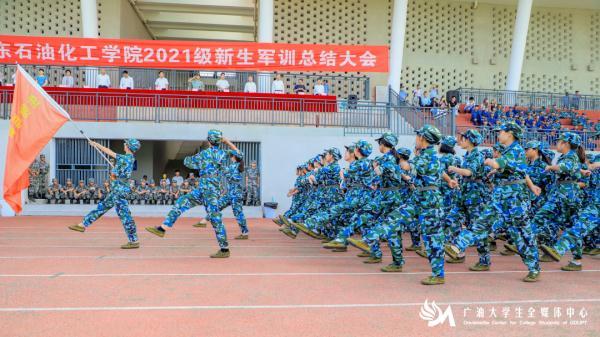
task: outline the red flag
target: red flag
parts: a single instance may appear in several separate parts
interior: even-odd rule
[[[70,117],[37,83],[22,67],[18,65],[11,112],[3,189],[3,196],[6,201],[16,213],[20,213],[22,209],[21,200],[21,191],[29,187],[29,167],[43,147],[49,142],[57,131]]]

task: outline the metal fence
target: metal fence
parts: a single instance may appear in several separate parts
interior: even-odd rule
[[[460,96],[459,100],[465,104],[471,96],[474,98],[475,102],[480,103],[485,99],[492,100],[496,100],[499,104],[512,106],[514,105],[525,106],[550,107],[554,105],[561,108],[574,108],[578,110],[600,110],[600,95],[582,95],[576,96],[572,93],[567,96],[566,93],[550,93],[538,92],[516,91],[466,88],[459,89]]]
[[[110,78],[112,88],[118,88],[120,79],[123,71],[127,70],[129,74],[134,80],[134,87],[141,89],[154,89],[154,84],[159,71],[164,71],[165,75],[169,82],[169,88],[175,90],[187,90],[191,89],[188,79],[199,73],[206,91],[217,91],[216,82],[223,71],[203,70],[186,70],[106,67],[102,68],[96,67],[72,67],[54,66],[22,65],[34,78],[37,74],[37,70],[43,69],[49,81],[49,86],[59,86],[66,70],[70,70],[74,79],[75,87],[95,87],[96,78],[101,69],[105,69]],[[318,79],[321,79],[329,85],[329,94],[343,97],[352,94],[357,95],[359,99],[369,100],[370,90],[370,79],[366,76],[289,73],[280,73],[283,81],[287,88],[287,92],[293,93],[293,88],[299,79],[303,79],[306,88],[312,88]],[[241,72],[225,71],[226,78],[230,84],[230,92],[242,92],[249,75],[253,75],[255,83],[258,79],[256,72]],[[12,77],[15,72],[16,66],[12,64],[0,64],[0,81],[4,84],[13,82]],[[273,78],[275,74],[269,74]]]
[[[84,180],[87,185],[88,179],[93,178],[97,185],[101,185],[109,177],[109,166],[99,153],[89,145],[86,139],[72,139],[56,138],[56,160],[55,164],[56,170],[56,177],[63,186],[67,179],[72,179],[74,185],[80,180]],[[102,145],[108,147],[110,141],[106,139],[95,140]]]
[[[190,95],[161,92],[149,94],[96,92],[92,94],[66,91],[54,91],[48,92],[71,116],[74,120],[95,121],[130,121],[226,123],[281,125],[335,127],[387,127],[388,119],[381,116],[386,114],[386,106],[360,101],[355,104],[349,104],[348,100],[324,101],[306,98],[243,97],[235,97],[201,96],[190,93]],[[13,90],[0,90],[0,118],[9,119]]]
[[[530,141],[539,141],[548,143],[551,147],[555,147],[558,139],[563,132],[576,132],[582,137],[582,144],[587,151],[596,151],[600,150],[600,141],[596,138],[591,137],[595,132],[585,132],[569,130],[526,130],[520,143],[524,144]],[[462,133],[469,129],[476,129],[481,133],[484,139],[484,143],[481,145],[491,146],[498,142],[498,133],[489,127],[463,126],[457,126],[457,134]]]

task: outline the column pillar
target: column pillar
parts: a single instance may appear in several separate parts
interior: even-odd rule
[[[395,92],[399,92],[402,67],[403,63],[403,55],[406,31],[407,12],[408,0],[395,0],[393,6],[390,49],[389,71],[388,84]]]
[[[519,0],[517,10],[515,25],[512,42],[511,52],[506,89],[510,91],[518,91],[520,88],[520,81],[524,59],[528,31],[528,27],[531,14],[533,0]]]
[[[274,17],[274,5],[273,0],[259,0],[259,7],[258,30],[258,42],[263,43],[273,43]],[[257,91],[263,93],[270,92],[271,82],[271,73],[265,72],[257,72]]]
[[[81,10],[81,14],[82,36],[85,38],[98,38],[98,23],[97,0],[81,0],[80,3]],[[96,77],[98,73],[98,69],[91,67],[84,68],[86,75],[85,77],[86,81],[86,85],[90,87],[96,87]]]

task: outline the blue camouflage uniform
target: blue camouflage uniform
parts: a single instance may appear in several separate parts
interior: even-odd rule
[[[574,217],[573,226],[565,230],[560,238],[552,247],[562,256],[569,250],[576,250],[582,243],[582,239],[591,235],[596,235],[591,238],[596,246],[600,227],[600,169],[592,170],[592,175],[589,181],[589,185],[587,189],[582,207]],[[595,156],[591,162],[596,163],[600,162],[600,154]]]
[[[370,200],[372,196],[373,173],[370,161],[366,156],[352,162],[344,176],[344,185],[347,191],[342,201],[334,205],[328,210],[320,212],[309,217],[304,224],[310,230],[317,233],[329,223],[333,221],[339,221],[345,217],[359,209],[366,200]],[[345,228],[337,236],[344,235]],[[359,147],[359,143],[364,144],[360,141],[355,144]]]
[[[420,224],[422,237],[431,267],[433,277],[444,278],[444,253],[443,249],[445,236],[442,223],[443,219],[443,197],[439,189],[441,182],[441,176],[443,172],[443,168],[437,153],[433,145],[420,150],[412,162],[412,182],[414,190],[410,199],[407,203],[398,208],[391,213],[378,231],[371,231],[364,239],[366,243],[370,245],[384,237],[388,238],[394,264],[401,265],[405,262],[402,255],[402,242],[396,238],[397,233],[413,223]],[[435,129],[436,139],[428,140],[431,145],[439,142],[441,138],[439,130]],[[417,131],[417,135],[424,135],[432,127],[427,125]]]
[[[218,205],[220,194],[219,186],[222,169],[226,166],[227,156],[225,152],[218,147],[222,136],[221,132],[216,130],[210,130],[208,140],[212,145],[208,148],[203,150],[193,156],[189,156],[184,159],[184,165],[189,168],[199,171],[198,179],[200,185],[192,191],[192,193],[179,197],[168,214],[163,224],[168,227],[172,227],[181,214],[195,206],[203,204],[206,210],[207,218],[211,223],[215,232],[219,245],[221,249],[228,249],[228,242],[225,228],[222,222],[222,216]]]
[[[567,153],[559,156],[557,163],[559,171],[554,173],[556,181],[554,186],[549,192],[543,206],[538,210],[533,218],[532,223],[537,229],[538,233],[538,241],[542,244],[552,246],[556,242],[559,229],[559,223],[556,219],[564,220],[560,223],[570,222],[572,217],[576,214],[581,205],[582,199],[582,192],[577,183],[581,177],[580,171],[581,167],[578,157],[575,151],[572,150]],[[566,132],[561,135],[561,140],[565,134],[568,138],[571,132]]]
[[[448,216],[455,205],[459,203],[461,193],[460,189],[450,187],[447,182],[443,181],[441,182],[440,190],[443,196],[443,200],[444,214],[446,214],[444,223],[445,225],[445,229],[446,241],[449,242],[457,235],[461,228],[461,222],[449,220]],[[444,171],[450,178],[459,182],[462,180],[459,174],[447,171],[449,166],[461,167],[463,161],[457,155],[450,153],[440,153],[440,161]],[[441,142],[450,148],[455,148],[457,141],[453,136],[445,136]]]
[[[522,129],[512,121],[501,125],[500,130],[511,132],[515,135],[516,140],[505,148],[496,160],[499,167],[495,174],[495,183],[491,198],[484,206],[479,216],[474,222],[471,228],[462,230],[454,242],[460,253],[465,251],[467,247],[479,242],[487,242],[489,234],[505,228],[512,241],[516,245],[522,259],[531,274],[538,275],[540,271],[536,238],[532,226],[528,220],[530,203],[529,196],[525,186],[526,168],[525,152],[518,140],[522,133]],[[489,247],[486,243],[484,252],[479,252],[479,261],[484,265],[490,266]]]
[[[315,199],[317,203],[315,213],[327,211],[336,204],[343,200],[343,195],[340,186],[340,167],[337,161],[341,158],[341,154],[339,150],[335,148],[330,148],[324,152],[333,155],[334,161],[323,166],[322,168],[318,169],[315,175],[315,179],[317,186],[316,197]],[[332,238],[336,236],[339,225],[335,220],[323,227],[322,234],[328,238]]]
[[[376,220],[374,226],[364,235],[363,239],[370,247],[371,257],[376,258],[382,258],[382,253],[380,246],[380,238],[384,236],[385,230],[384,226],[391,221],[392,214],[405,204],[407,203],[412,194],[411,185],[402,179],[402,175],[410,176],[411,173],[401,168],[395,161],[388,160],[380,162],[381,180],[381,185],[382,199],[384,203],[380,204],[382,211],[380,215]],[[395,258],[398,265],[404,264],[402,257],[402,228],[395,232],[390,232],[389,236],[385,236],[388,241],[388,245],[390,249],[395,250]],[[408,159],[412,152],[406,148],[400,148],[396,151]]]
[[[111,190],[97,206],[95,210],[92,211],[84,217],[83,224],[86,228],[112,208],[116,206],[116,211],[122,224],[128,238],[129,242],[137,242],[138,239],[136,226],[128,207],[127,195],[131,192],[128,181],[131,177],[132,172],[135,159],[133,154],[117,154],[115,160],[114,166],[111,171]],[[136,152],[141,146],[139,141],[135,139],[127,139],[125,142],[126,146],[133,152]]]
[[[486,174],[486,170],[484,164],[484,153],[476,147],[465,154],[462,161],[461,168],[471,170],[471,176],[463,177],[461,181],[461,190],[460,197],[458,201],[445,217],[445,222],[453,225],[446,226],[452,228],[450,235],[450,239],[455,239],[459,234],[462,223],[466,224],[466,228],[470,229],[473,223],[480,213],[485,200],[489,197],[489,190],[485,182]],[[474,146],[478,146],[484,140],[479,132],[475,130],[467,130],[462,136],[469,140]],[[487,241],[477,242],[477,250],[481,257],[486,257],[486,251],[488,251],[488,245]],[[489,261],[481,259],[480,263],[489,265]]]
[[[241,235],[247,235],[248,231],[247,222],[243,212],[243,189],[242,185],[243,175],[239,170],[240,163],[233,161],[225,167],[223,173],[226,178],[227,186],[227,193],[220,198],[218,202],[219,211],[221,211],[228,206],[231,205],[235,217],[241,231]],[[232,150],[228,152],[230,155],[243,160],[243,153]]]

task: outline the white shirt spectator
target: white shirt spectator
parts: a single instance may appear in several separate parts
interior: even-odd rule
[[[181,186],[182,185],[184,180],[182,176],[172,176],[174,177],[170,180],[176,182],[177,186]]]
[[[282,80],[274,80],[272,83],[272,87],[271,92],[274,94],[284,94],[285,92],[285,86]]]
[[[229,82],[225,79],[220,79],[216,81],[217,90],[220,91],[228,91],[230,86]]]
[[[164,90],[168,89],[168,87],[169,83],[167,78],[165,77],[160,77],[156,79],[155,84],[155,89],[158,90]]]
[[[120,89],[134,89],[134,82],[132,77],[130,76],[128,77],[122,77],[120,81]]]
[[[64,87],[74,87],[74,80],[73,76],[68,76],[64,75],[61,81],[61,86]]]
[[[98,74],[97,77],[97,85],[98,87],[102,86],[109,87],[111,86],[110,78],[108,74]]]
[[[325,95],[325,89],[324,85],[320,84],[315,84],[314,87],[314,95]]]
[[[244,88],[244,92],[249,93],[256,93],[257,91],[257,87],[255,82],[246,82]]]

